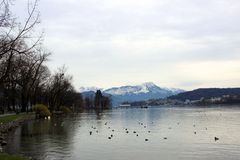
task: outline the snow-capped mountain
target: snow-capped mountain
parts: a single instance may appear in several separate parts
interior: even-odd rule
[[[98,90],[103,90],[101,88],[95,87],[80,87],[79,89],[80,93],[92,91],[95,92]]]
[[[165,98],[170,96],[175,95],[179,93],[184,92],[184,90],[173,88],[161,88],[151,82],[146,82],[148,83],[139,84],[141,85],[127,86],[115,87],[108,89],[102,91],[104,95],[110,95],[111,97],[113,106],[117,106],[123,102],[146,101],[144,100],[155,99]],[[95,90],[87,90],[88,92],[91,91],[95,91],[97,90],[95,86]]]
[[[156,85],[155,84],[151,82],[147,82],[140,85],[132,86],[128,86],[116,87],[105,90],[103,91],[106,93],[113,95],[121,95],[136,94],[140,94],[155,93],[159,93],[168,95],[177,94],[182,92],[184,91],[180,89],[170,88],[161,88]]]
[[[151,82],[147,82],[140,85],[131,86],[127,86],[117,87],[112,88],[102,91],[105,93],[112,95],[112,100],[114,105],[118,105],[122,103],[122,102],[126,102],[143,101],[151,99],[156,99],[165,98],[170,96],[175,95],[179,93],[184,92],[184,90],[172,88],[161,88]]]

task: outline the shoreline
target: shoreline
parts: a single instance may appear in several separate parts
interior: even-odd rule
[[[2,155],[7,160],[7,159],[11,159],[13,157],[19,157],[19,159],[28,159],[26,158],[21,156],[11,155],[8,154],[3,151],[3,147],[8,144],[7,143],[6,138],[8,134],[16,128],[20,126],[26,121],[30,120],[35,119],[35,114],[31,113],[25,113],[23,114],[13,115],[9,115],[1,117],[0,120],[0,159]]]

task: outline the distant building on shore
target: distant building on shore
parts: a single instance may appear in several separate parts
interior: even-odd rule
[[[131,107],[131,104],[120,104],[119,107]]]

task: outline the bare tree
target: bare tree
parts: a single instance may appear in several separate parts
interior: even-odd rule
[[[51,76],[50,72],[45,63],[50,55],[51,54],[44,50],[41,43],[42,41],[42,32],[36,36],[35,27],[39,22],[39,13],[37,10],[38,0],[33,0],[27,4],[27,17],[23,23],[18,22],[18,19],[13,16],[10,9],[14,1],[15,0],[0,0],[0,99],[0,103],[4,103],[7,102],[7,108],[11,110],[11,106],[15,109],[15,104],[20,104],[22,112],[28,111],[29,104],[44,103],[51,107],[51,110],[59,110],[61,105],[76,106],[81,107],[83,101],[81,95],[75,91],[72,82],[72,77],[66,74],[66,70],[65,67],[60,68],[55,74]]]
[[[20,86],[21,90],[21,103],[22,111],[26,111],[28,105],[31,101],[30,100],[34,94],[35,91],[37,87],[39,87],[43,81],[40,80],[46,80],[46,76],[49,76],[48,69],[47,70],[43,63],[47,61],[50,54],[43,51],[39,49],[37,53],[33,52],[34,53],[29,53],[27,56],[23,55],[19,56],[16,62],[16,64],[18,67],[18,69],[16,73],[16,81],[19,86]]]
[[[55,110],[59,110],[61,105],[64,105],[63,100],[64,102],[64,98],[63,97],[69,92],[67,91],[72,91],[74,90],[71,82],[73,77],[66,74],[66,69],[64,65],[63,67],[59,68],[57,72],[53,75],[49,84],[49,102],[50,108],[52,111]]]
[[[12,2],[11,0],[2,0],[0,3],[0,9],[2,9],[0,13],[0,64],[4,62],[7,63],[5,70],[0,73],[0,85],[2,82],[3,84],[6,79],[9,73],[14,55],[19,55],[24,54],[26,55],[36,49],[36,48],[41,42],[42,38],[42,34],[41,34],[35,38],[34,33],[34,27],[40,22],[39,19],[39,13],[37,10],[37,3],[38,1],[36,0],[32,3],[28,3],[28,9],[27,11],[28,15],[24,23],[16,22],[16,20],[11,14],[9,9]]]
[[[10,16],[9,3],[11,2],[8,0],[2,0],[0,3],[0,27],[5,27],[9,26]]]

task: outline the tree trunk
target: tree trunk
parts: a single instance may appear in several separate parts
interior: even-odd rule
[[[27,111],[27,107],[28,103],[27,96],[23,93],[22,92],[21,99],[21,112],[26,112]]]

